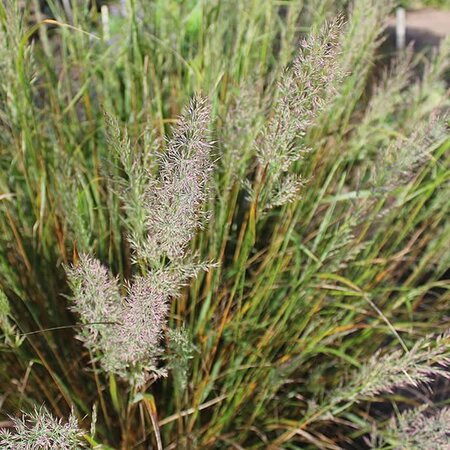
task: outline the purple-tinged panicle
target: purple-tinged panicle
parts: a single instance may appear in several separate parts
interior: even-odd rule
[[[170,280],[163,272],[157,272],[144,277],[137,277],[129,288],[129,292],[124,306],[123,323],[120,331],[123,344],[123,350],[122,359],[131,365],[137,364],[142,361],[151,361],[153,357],[157,354],[163,330],[166,325],[168,310],[168,302],[171,296],[173,289],[170,285]]]
[[[159,179],[150,181],[144,201],[147,213],[146,222],[148,233],[148,239],[141,248],[134,246],[138,257],[155,262],[159,261],[162,257],[167,256],[171,259],[182,257],[190,240],[194,237],[195,232],[202,224],[206,218],[203,207],[208,197],[208,184],[213,167],[213,163],[210,157],[211,147],[208,130],[211,112],[208,102],[204,99],[196,97],[192,101],[181,117],[172,137],[168,142],[167,151],[160,157],[160,172]]]
[[[390,449],[407,450],[413,449],[420,450],[448,450],[450,447],[450,408],[442,408],[441,410],[435,411],[425,406],[411,409],[391,419],[386,429],[382,430],[375,429],[371,436],[370,443],[371,448],[375,450],[386,450]]]
[[[108,352],[115,329],[120,322],[122,313],[122,302],[117,281],[99,261],[88,255],[81,255],[79,263],[67,269],[68,278],[73,294],[73,306],[70,308],[80,316],[82,327],[78,336],[91,351]]]
[[[170,299],[178,295],[181,286],[200,271],[207,269],[211,264],[193,262],[192,257],[187,255],[186,248],[207,217],[203,209],[209,195],[208,186],[213,166],[210,155],[212,146],[209,140],[210,106],[206,100],[196,96],[185,110],[167,145],[167,150],[159,158],[159,176],[154,177],[148,171],[146,180],[135,184],[133,191],[133,204],[138,204],[144,212],[143,233],[137,232],[138,239],[131,239],[136,258],[146,274],[135,278],[129,285],[127,297],[122,299],[118,283],[99,262],[89,256],[82,256],[78,265],[68,269],[69,280],[74,294],[74,305],[72,309],[79,314],[83,327],[79,337],[99,361],[103,370],[116,374],[135,384],[142,384],[148,377],[149,372],[163,373],[156,368],[156,359],[161,352],[160,343],[166,324]],[[114,123],[111,127],[116,141],[120,141],[116,146],[124,168],[130,177],[136,172],[136,164],[132,158],[129,140],[121,138]]]
[[[450,378],[450,373],[447,368],[450,364],[449,335],[445,334],[435,339],[429,338],[421,339],[407,352],[399,350],[385,355],[375,354],[357,373],[351,383],[334,396],[336,400],[356,400],[363,397],[373,396],[383,392],[392,392],[396,389],[411,386],[417,386],[423,383],[428,383],[438,376]]]
[[[180,270],[161,270],[150,272],[145,276],[137,277],[129,287],[127,296],[124,300],[120,295],[118,283],[100,262],[90,257],[82,256],[78,264],[68,270],[68,276],[74,294],[73,299],[75,305],[71,308],[80,315],[82,327],[79,337],[99,362],[103,370],[134,382],[142,383],[146,379],[148,372],[156,370],[156,358],[160,351],[160,342],[167,320],[169,300],[177,295],[179,287],[189,274],[185,274]]]
[[[73,414],[70,415],[68,421],[64,422],[60,419],[55,418],[43,405],[32,412],[27,414],[23,414],[21,418],[11,418],[14,428],[14,432],[4,429],[0,429],[0,449],[6,450],[81,450],[89,447],[82,440],[84,432],[79,428],[77,420]]]
[[[335,91],[335,87],[345,75],[339,65],[340,47],[338,41],[340,31],[343,25],[340,18],[322,27],[321,33],[313,34],[301,43],[298,55],[294,62],[293,67],[286,70],[278,84],[278,96],[273,107],[273,112],[255,143],[258,161],[264,172],[264,194],[259,196],[261,209],[265,210],[294,201],[298,196],[302,183],[301,177],[292,171],[292,164],[301,158],[303,154],[309,151],[304,138],[317,117],[323,109],[325,102]]]

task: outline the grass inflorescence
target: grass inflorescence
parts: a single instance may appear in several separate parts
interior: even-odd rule
[[[394,5],[388,0],[339,1],[131,0],[96,7],[96,2],[25,2],[6,0],[0,6],[0,207],[1,449],[230,449],[449,448],[448,385],[450,357],[449,310],[450,173],[449,100],[444,79],[450,67],[450,39],[424,56],[407,49],[386,66],[379,53],[387,17]]]

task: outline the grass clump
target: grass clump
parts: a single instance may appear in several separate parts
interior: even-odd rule
[[[199,1],[127,1],[120,7],[104,7],[101,14],[86,2],[48,2],[47,19],[36,1],[25,5],[9,0],[0,6],[0,231],[0,318],[3,357],[0,369],[4,418],[10,426],[0,437],[18,448],[136,448],[179,449],[265,448],[278,449],[397,448],[398,442],[424,449],[429,441],[445,449],[449,434],[438,425],[445,422],[449,353],[449,170],[448,101],[444,78],[450,64],[449,39],[425,62],[407,50],[381,76],[377,71],[385,19],[392,7],[389,1],[365,0],[349,2]],[[42,437],[44,444],[26,447],[29,432]],[[22,410],[35,412],[20,419],[7,419]],[[433,397],[424,400],[424,386],[434,386]],[[429,412],[423,409],[432,399],[436,403]]]

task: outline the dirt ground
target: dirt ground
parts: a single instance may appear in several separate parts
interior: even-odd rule
[[[422,29],[442,37],[444,37],[450,34],[450,11],[442,11],[431,9],[424,9],[422,10],[406,12],[406,22],[407,28],[414,29]]]
[[[405,44],[408,45],[413,42],[416,51],[439,45],[441,40],[450,34],[450,11],[446,11],[431,9],[423,9],[419,10],[406,12],[406,29]],[[395,15],[389,18],[387,31],[388,35],[388,47],[395,48],[395,38],[396,19]]]

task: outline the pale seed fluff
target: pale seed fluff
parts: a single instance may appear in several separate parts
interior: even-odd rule
[[[11,429],[0,429],[0,448],[3,450],[81,450],[89,447],[82,440],[84,433],[79,427],[77,420],[73,414],[70,415],[67,421],[55,418],[44,406],[42,406],[29,413],[24,414],[19,418],[11,418],[12,425]]]
[[[119,330],[120,330],[123,313],[123,305],[119,289],[118,282],[98,260],[88,255],[81,255],[80,259],[77,264],[67,269],[68,281],[73,293],[73,304],[71,309],[79,315],[81,323],[80,330],[77,336],[92,353],[97,358],[101,355],[100,361],[103,368],[108,372],[120,373],[122,369],[122,363],[119,359],[116,350]]]
[[[277,96],[274,102],[272,113],[255,143],[257,158],[261,169],[255,183],[263,183],[262,193],[259,197],[260,208],[265,210],[294,201],[297,197],[303,182],[301,176],[295,172],[293,164],[309,151],[305,137],[326,105],[326,100],[335,92],[335,88],[344,75],[339,63],[340,49],[338,39],[342,23],[340,18],[323,27],[320,33],[313,34],[301,42],[300,49],[292,67],[285,71],[278,84]],[[250,192],[255,198],[255,192]]]
[[[134,199],[145,209],[144,238],[132,243],[141,268],[145,268],[145,276],[138,276],[125,286],[121,287],[118,282],[100,262],[89,256],[82,256],[77,264],[67,271],[73,294],[73,310],[80,315],[81,327],[79,337],[105,371],[116,374],[134,384],[140,385],[146,381],[149,374],[164,375],[165,371],[157,368],[156,361],[161,352],[160,344],[166,327],[169,300],[177,295],[182,284],[209,265],[205,263],[194,263],[186,251],[186,247],[206,218],[203,208],[208,196],[208,184],[213,165],[210,157],[211,145],[209,141],[210,106],[204,98],[195,97],[180,118],[166,149],[159,157],[159,173],[156,177],[149,173],[143,191]],[[130,151],[129,144],[125,144],[125,151]],[[121,296],[121,291],[126,291],[126,296]]]
[[[156,263],[165,256],[174,259],[182,257],[188,244],[193,237],[197,228],[201,227],[206,215],[203,209],[204,204],[208,197],[208,182],[214,165],[210,158],[211,146],[208,129],[211,114],[210,107],[206,99],[195,97],[181,116],[172,136],[167,145],[167,150],[160,155],[159,177],[151,178],[148,184],[144,201],[146,212],[147,239],[143,245],[134,249],[139,257]]]
[[[351,400],[356,401],[364,397],[377,395],[382,392],[394,392],[395,389],[418,385],[432,381],[437,375],[450,379],[450,373],[447,368],[450,364],[449,334],[445,334],[436,338],[425,338],[420,340],[407,352],[399,350],[383,355],[376,353],[357,373],[350,384],[338,392],[334,397],[339,400]]]
[[[127,297],[124,303],[122,323],[120,330],[119,340],[121,344],[121,349],[117,349],[120,354],[120,358],[130,366],[134,366],[141,363],[145,365],[152,361],[159,352],[159,345],[166,322],[168,311],[168,301],[176,293],[171,285],[174,281],[167,273],[160,271],[143,277],[137,277],[129,288]]]
[[[397,449],[400,450],[448,450],[450,447],[450,408],[445,408],[435,411],[433,409],[424,406],[411,409],[391,419],[385,430],[375,430],[371,438],[371,448],[379,450]]]
[[[350,381],[341,387],[333,390],[327,401],[331,408],[321,415],[322,419],[333,417],[333,408],[341,409],[343,404],[351,405],[384,392],[394,393],[397,388],[416,387],[420,385],[429,383],[437,377],[450,378],[450,373],[448,369],[450,365],[450,352],[449,348],[450,334],[447,332],[436,337],[431,336],[419,339],[409,351],[397,350],[383,355],[379,352],[375,353],[361,368],[356,371]],[[320,410],[323,406],[316,404],[313,407],[315,411]]]
[[[159,345],[167,318],[169,299],[176,295],[181,278],[168,270],[149,272],[146,276],[136,277],[133,283],[127,287],[127,297],[121,297],[118,281],[109,274],[108,270],[92,257],[82,256],[76,266],[68,269],[69,281],[73,291],[73,310],[79,314],[81,323],[81,331],[78,336],[106,372],[116,374],[129,381],[139,384],[143,383],[150,371],[160,373],[155,366],[155,359],[160,350]]]
[[[448,119],[446,116],[439,117],[436,110],[430,116],[428,120],[416,124],[416,128],[409,137],[400,137],[391,143],[386,150],[380,153],[379,159],[374,166],[373,173],[372,190],[376,193],[386,193],[410,182],[417,174],[426,161],[431,157],[432,150],[443,141],[448,133],[448,127],[446,123]]]

